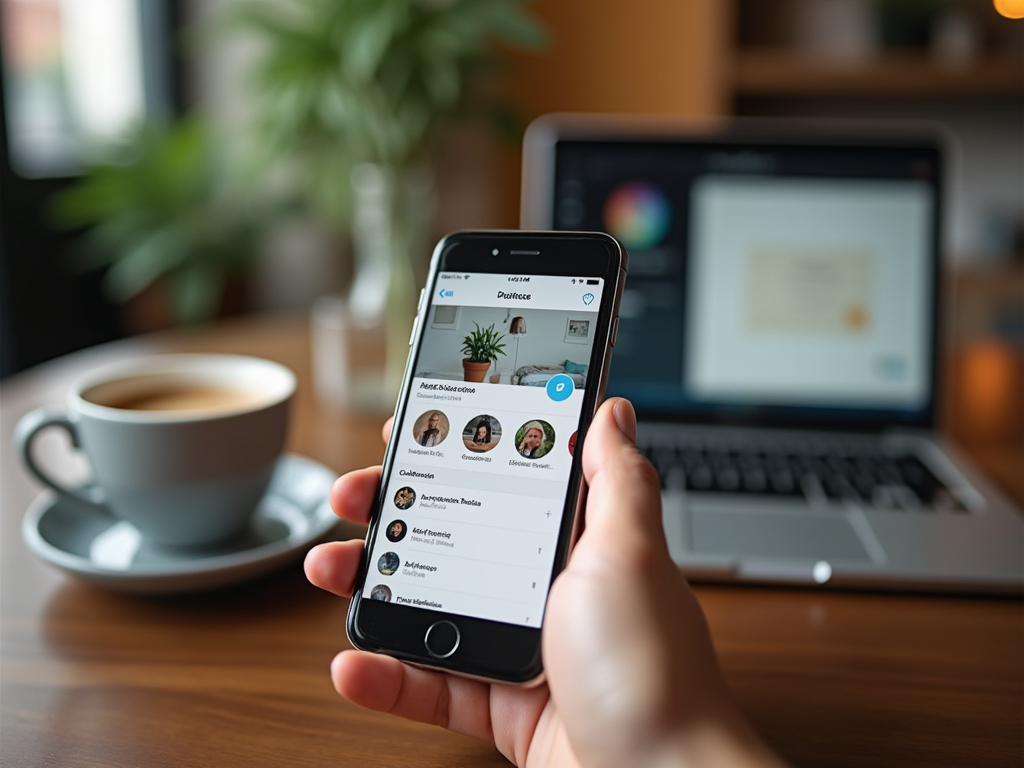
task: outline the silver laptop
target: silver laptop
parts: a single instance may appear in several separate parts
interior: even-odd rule
[[[942,202],[949,173],[945,136],[922,127],[836,128],[817,123],[701,123],[586,115],[552,115],[533,123],[525,137],[522,227],[533,229],[601,230],[620,238],[630,252],[630,267],[608,392],[632,399],[640,420],[640,443],[663,477],[664,523],[673,555],[691,579],[976,592],[1024,593],[1024,519],[1019,509],[936,437],[940,332]]]

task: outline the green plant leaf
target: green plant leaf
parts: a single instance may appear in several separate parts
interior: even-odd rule
[[[231,154],[199,120],[187,119],[172,125],[146,124],[131,132],[123,145],[121,164],[102,162],[88,168],[76,184],[50,201],[51,217],[63,227],[87,227],[76,261],[80,269],[108,268],[104,276],[105,289],[115,301],[126,301],[162,278],[169,286],[181,272],[207,275],[210,290],[219,291],[225,276],[247,270],[257,252],[256,242],[278,214],[278,207],[263,195],[260,184],[240,184],[230,161]],[[187,308],[204,305],[194,297],[181,305]],[[201,292],[187,281],[189,295],[202,297]]]
[[[104,280],[105,286],[112,299],[119,302],[124,302],[141,292],[162,276],[171,272],[173,268],[184,262],[188,255],[187,243],[180,230],[172,225],[157,231],[121,255],[106,273]]]
[[[372,78],[379,68],[395,38],[402,33],[410,20],[409,8],[407,0],[391,0],[385,3],[377,0],[372,11],[355,19],[347,31],[347,46],[342,50],[340,63],[342,72],[354,82],[366,81]]]
[[[145,237],[150,225],[148,218],[138,216],[116,215],[111,218],[103,221],[88,231],[81,240],[83,248],[78,256],[78,266],[80,270],[87,271],[106,266],[118,260],[130,248]]]
[[[174,274],[166,286],[166,294],[176,318],[183,324],[195,324],[209,321],[216,315],[223,286],[223,277],[203,264],[195,264]]]
[[[461,352],[466,355],[469,361],[478,363],[489,362],[497,362],[497,355],[505,355],[504,349],[505,345],[500,342],[505,336],[496,332],[494,323],[483,329],[474,321],[475,330],[465,335]]]
[[[286,164],[296,168],[294,194],[303,197],[311,209],[333,222],[344,222],[350,214],[351,195],[336,191],[349,185],[344,177],[327,178],[325,169],[351,168],[363,161],[406,168],[427,154],[440,124],[474,114],[468,107],[481,100],[478,81],[497,72],[496,40],[518,47],[535,47],[543,43],[544,29],[528,12],[525,0],[276,0],[240,0],[229,14],[228,34],[260,40],[261,52],[248,80],[257,104],[253,128],[253,154],[268,164]]]

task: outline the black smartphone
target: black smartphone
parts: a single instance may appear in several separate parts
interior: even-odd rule
[[[589,425],[604,393],[627,266],[627,253],[614,238],[601,233],[477,231],[450,234],[436,246],[413,328],[410,354],[347,621],[348,638],[356,648],[385,653],[409,662],[491,681],[525,685],[542,679],[541,628],[549,587],[566,563],[577,529],[585,493],[581,457]]]

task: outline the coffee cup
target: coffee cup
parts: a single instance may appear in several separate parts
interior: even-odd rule
[[[285,444],[289,405],[297,384],[290,369],[269,360],[233,355],[165,355],[125,361],[106,366],[83,376],[69,391],[66,413],[42,408],[25,415],[18,424],[15,437],[18,450],[31,474],[62,497],[102,508],[135,526],[148,543],[171,547],[211,547],[242,534],[266,489]],[[62,483],[36,461],[32,446],[38,434],[52,426],[67,431],[73,446],[83,452],[92,470],[92,482],[78,488]]]

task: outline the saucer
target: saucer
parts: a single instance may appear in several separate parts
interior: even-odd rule
[[[34,554],[61,570],[80,579],[113,590],[138,593],[177,593],[205,590],[237,583],[274,570],[301,555],[314,543],[325,537],[339,521],[330,508],[327,495],[337,473],[305,457],[286,455],[279,460],[266,494],[261,500],[246,531],[234,541],[216,548],[189,550],[171,549],[145,543],[136,528],[105,511],[45,491],[28,508],[22,526],[23,539]]]

